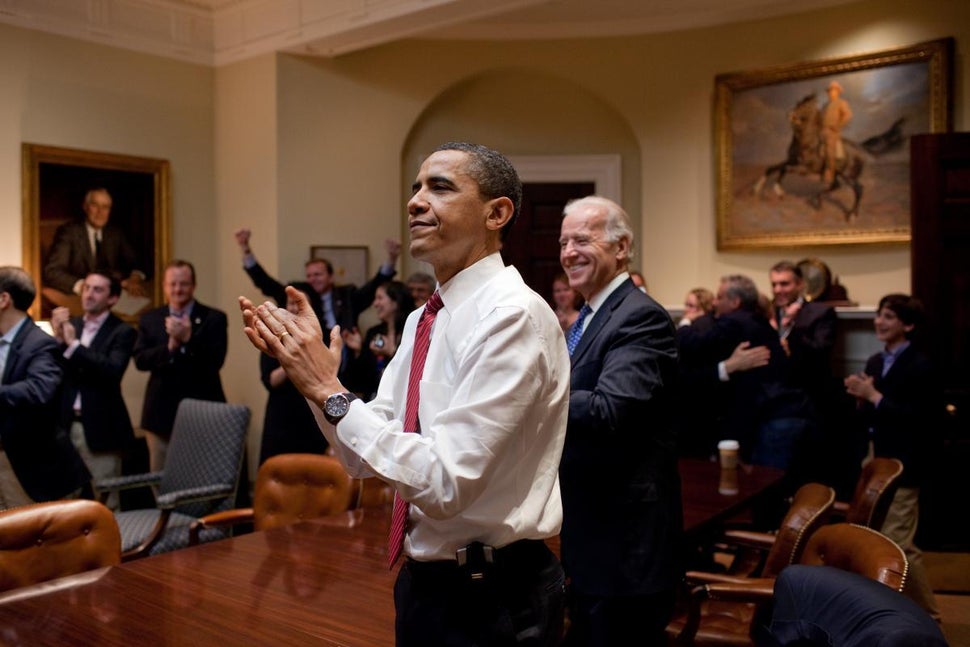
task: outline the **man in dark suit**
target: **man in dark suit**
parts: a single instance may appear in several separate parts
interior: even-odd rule
[[[796,442],[813,423],[812,410],[805,393],[790,382],[789,360],[782,348],[776,332],[758,308],[758,290],[751,278],[741,275],[730,275],[722,278],[715,300],[716,317],[712,327],[706,331],[687,326],[680,329],[678,338],[684,363],[707,370],[707,383],[716,386],[713,399],[705,400],[706,404],[722,413],[718,435],[719,439],[733,439],[741,442],[741,457],[746,462],[788,469]],[[744,343],[750,344],[749,353],[760,348],[764,360],[732,368],[731,364],[739,357],[739,346]],[[695,377],[694,384],[702,382]]]
[[[105,188],[97,188],[87,192],[83,204],[85,220],[66,223],[60,226],[55,233],[43,274],[44,285],[55,288],[63,293],[80,295],[84,279],[94,269],[109,270],[133,296],[147,296],[143,282],[146,277],[135,250],[126,238],[122,230],[109,224],[113,199]]]
[[[395,265],[402,249],[398,240],[387,240],[385,244],[387,252],[387,259],[374,277],[360,288],[354,285],[334,285],[333,265],[328,260],[320,258],[311,259],[305,263],[306,281],[289,283],[305,294],[323,329],[325,341],[329,341],[329,330],[338,324],[345,333],[357,327],[358,316],[373,303],[377,287],[393,278],[396,272]],[[285,285],[267,273],[257,261],[250,247],[251,229],[240,229],[234,233],[243,256],[244,268],[256,287],[266,296],[273,299],[281,306],[286,305]]]
[[[111,308],[118,300],[121,290],[120,282],[107,271],[94,271],[85,278],[81,296],[84,316],[71,318],[66,307],[55,308],[52,314],[51,325],[60,347],[64,378],[60,408],[61,428],[70,430],[71,439],[90,471],[95,483],[101,479],[122,475],[122,457],[134,439],[132,424],[121,390],[121,381],[130,361],[137,334],[133,328],[111,313]],[[107,504],[113,508],[117,506],[117,495],[113,493]]]
[[[819,423],[814,433],[805,437],[793,457],[792,477],[797,482],[818,481],[832,485],[844,496],[850,496],[859,471],[850,465],[839,462],[838,458],[849,455],[844,440],[850,436],[844,425],[851,411],[851,404],[843,397],[841,381],[832,371],[832,358],[837,332],[837,316],[833,307],[822,302],[805,300],[802,271],[798,265],[786,260],[775,264],[769,272],[775,316],[773,324],[778,331],[779,338],[790,359],[790,374],[792,383],[808,395]]]
[[[163,282],[166,305],[148,312],[140,318],[139,333],[134,352],[136,368],[150,373],[144,401],[141,425],[147,433],[151,470],[163,469],[169,440],[179,402],[186,398],[226,402],[219,374],[227,353],[227,318],[225,312],[203,305],[195,300],[196,275],[192,264],[183,260],[172,260],[166,267]]]
[[[76,497],[90,476],[67,435],[57,427],[56,404],[62,373],[55,357],[57,342],[36,326],[26,313],[37,294],[31,277],[19,267],[0,267],[0,509],[44,501]]]
[[[673,611],[675,587],[682,572],[678,545],[683,531],[673,407],[678,373],[674,326],[666,310],[634,286],[627,270],[634,239],[628,216],[618,204],[600,197],[588,197],[566,205],[560,239],[560,259],[571,286],[587,300],[580,317],[567,333],[567,345],[571,350],[571,388],[567,431],[560,471],[563,512],[561,546],[564,568],[571,579],[568,645],[626,645],[633,635],[644,645],[664,645],[664,629]]]

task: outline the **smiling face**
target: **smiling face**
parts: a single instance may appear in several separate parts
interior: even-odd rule
[[[332,288],[333,282],[332,275],[324,261],[309,262],[305,267],[305,276],[307,282],[317,294],[324,294]]]
[[[629,240],[624,238],[614,241],[609,241],[606,229],[607,217],[605,208],[600,205],[578,203],[567,208],[561,227],[560,244],[560,262],[568,277],[570,286],[588,301],[615,277],[626,268],[629,255]]]
[[[413,257],[431,264],[435,269],[435,276],[439,283],[444,283],[461,270],[500,248],[500,242],[494,212],[504,199],[511,207],[511,201],[506,198],[486,200],[481,195],[478,184],[467,172],[468,154],[462,151],[442,150],[434,153],[425,160],[412,187],[413,192],[407,206],[409,216],[410,250]]]
[[[398,304],[388,296],[386,289],[382,285],[376,289],[373,305],[376,315],[381,321],[388,322],[393,321],[398,311]]]
[[[894,311],[887,307],[882,307],[878,311],[874,320],[874,327],[877,338],[886,345],[890,349],[900,344],[906,340],[906,335],[914,329],[914,324],[905,324]]]
[[[96,317],[112,307],[118,300],[118,296],[113,296],[110,294],[111,282],[107,277],[96,274],[89,274],[84,280],[82,287],[81,297],[83,310],[87,314]]]
[[[785,307],[795,302],[800,296],[802,289],[802,281],[794,272],[788,270],[772,271],[769,274],[775,307]]]
[[[173,310],[183,310],[194,297],[195,282],[191,269],[186,266],[173,266],[166,269],[164,276],[163,289],[166,301]]]

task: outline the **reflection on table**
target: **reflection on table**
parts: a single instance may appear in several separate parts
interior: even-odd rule
[[[386,540],[391,512],[386,507],[357,511],[357,522],[351,527],[321,520],[231,538],[13,591],[0,595],[0,640],[3,644],[140,645],[229,645],[238,644],[383,646],[393,644],[394,613],[392,591],[396,572],[386,568]],[[687,536],[698,537],[762,496],[778,483],[783,472],[767,468],[741,468],[737,473],[737,494],[719,494],[722,474],[718,464],[684,459],[680,464]],[[558,550],[557,537],[548,543]]]

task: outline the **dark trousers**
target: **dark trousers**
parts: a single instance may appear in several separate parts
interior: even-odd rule
[[[569,628],[563,644],[567,647],[627,647],[632,645],[649,647],[666,645],[665,629],[673,614],[675,597],[675,592],[671,590],[648,595],[609,597],[585,595],[571,591],[569,601]]]
[[[394,591],[396,614],[396,647],[473,646],[555,646],[561,643],[565,603],[563,569],[554,554],[541,541],[519,541],[499,552],[494,563],[485,568],[482,579],[472,579],[467,569],[459,568],[456,562],[418,562],[408,559],[400,569]]]

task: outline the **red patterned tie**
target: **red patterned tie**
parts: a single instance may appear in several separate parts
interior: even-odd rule
[[[420,423],[418,417],[418,407],[420,392],[420,384],[429,347],[431,331],[436,314],[443,304],[439,294],[436,290],[426,304],[418,322],[409,374],[404,422],[404,431],[420,433]],[[409,504],[395,494],[392,515],[391,527],[388,540],[388,553],[389,567],[393,567],[402,551],[408,514]]]

